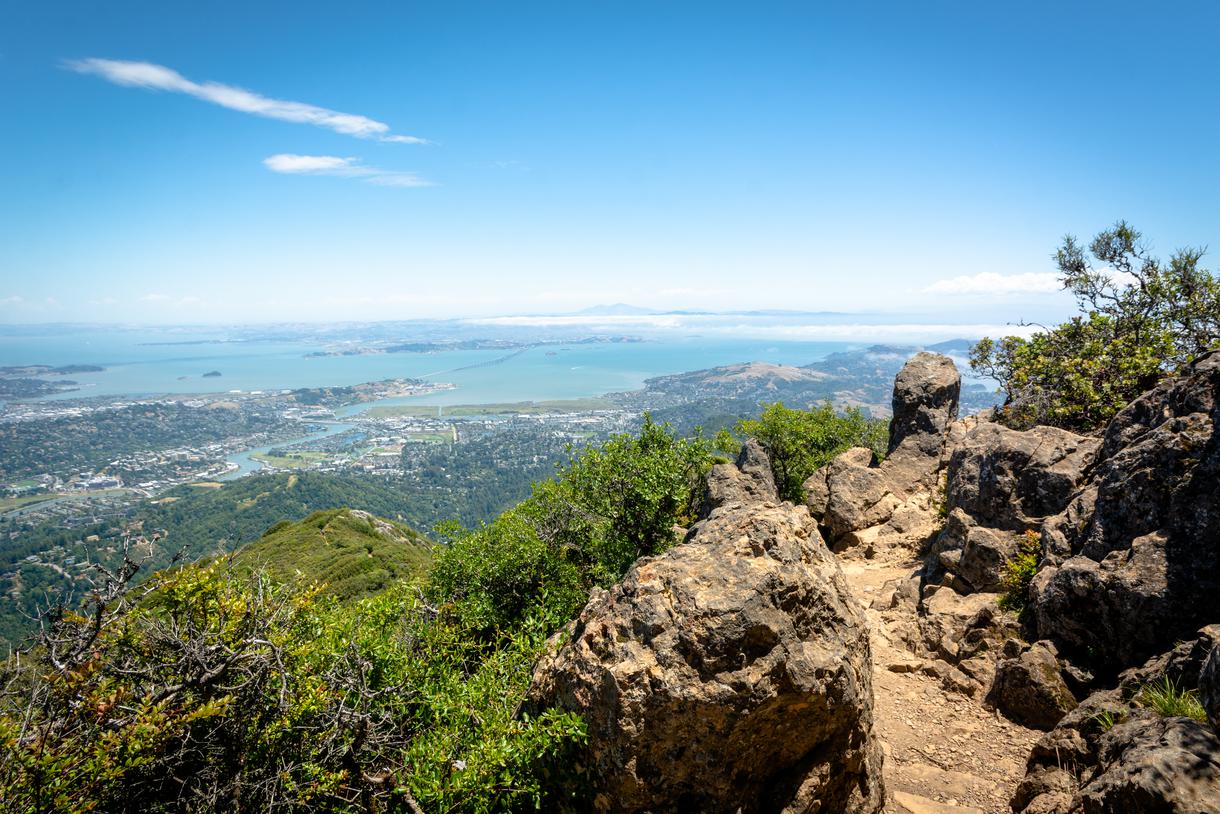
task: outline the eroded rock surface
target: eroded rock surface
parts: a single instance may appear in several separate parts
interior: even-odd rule
[[[1017,555],[1022,534],[1038,529],[1046,516],[1062,512],[1087,475],[1100,445],[1100,439],[1086,437],[1053,427],[1036,427],[1022,432],[989,422],[980,422],[952,447],[947,470],[946,491],[947,521],[933,548],[936,564],[954,577],[953,586],[960,591],[995,591],[1000,588],[1006,564]]]
[[[1062,651],[1076,658],[1119,667],[1136,664],[1201,625],[1220,618],[1220,351],[1198,359],[1185,376],[1165,381],[1123,410],[1108,426],[1092,479],[1060,515],[1048,519],[1042,530],[1047,564],[1034,580],[1031,596],[1039,637],[1053,639]]]
[[[1035,729],[1050,730],[1069,712],[1077,706],[1077,702],[1063,677],[1054,647],[1044,642],[1037,642],[1014,657],[1001,660],[996,667],[994,679],[986,700],[1012,719]]]
[[[849,595],[837,561],[822,542],[815,523],[803,506],[726,504],[694,527],[685,543],[660,556],[640,560],[614,589],[596,592],[569,631],[570,640],[537,665],[529,694],[531,708],[559,707],[580,712],[588,724],[587,776],[573,782],[593,790],[593,808],[603,811],[800,812],[877,812],[882,807],[881,753],[872,731],[873,705],[870,648],[862,611]]]
[[[917,549],[939,526],[936,502],[946,443],[957,415],[960,392],[960,376],[951,359],[943,355],[921,352],[909,360],[895,380],[889,450],[885,459],[877,464],[866,449],[847,450],[808,479],[804,485],[808,506],[826,530],[835,550],[857,548],[870,557],[873,547],[905,546]]]
[[[1213,625],[1200,630],[1196,636],[1122,674],[1118,688],[1096,691],[1065,717],[1033,747],[1025,778],[1014,795],[1011,808],[1020,814],[1099,814],[1103,812],[1220,812],[1220,739],[1207,723],[1180,716],[1164,716],[1141,695],[1144,688],[1170,685],[1186,691],[1199,682],[1220,627]]]
[[[749,439],[743,446],[734,464],[716,464],[706,478],[706,487],[703,505],[703,517],[707,516],[716,508],[733,503],[750,504],[769,501],[778,502],[779,498],[768,455],[757,440]]]

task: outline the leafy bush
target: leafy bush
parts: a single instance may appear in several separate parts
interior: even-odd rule
[[[1005,564],[1001,579],[1002,593],[998,601],[1002,609],[1020,613],[1026,607],[1030,585],[1037,572],[1041,553],[1041,540],[1039,532],[1027,530],[1019,540],[1017,554]]]
[[[0,704],[0,800],[10,812],[167,811],[427,810],[486,812],[541,805],[545,769],[584,734],[577,716],[549,712],[533,720],[515,718],[515,706],[529,680],[530,667],[545,645],[540,626],[529,623],[491,643],[476,639],[458,623],[436,616],[407,582],[347,607],[319,599],[317,590],[274,585],[263,576],[240,577],[219,562],[165,574],[131,594],[132,568],[105,583],[86,616],[64,612],[49,620],[39,649],[6,665]]]
[[[780,496],[799,505],[805,501],[801,485],[819,468],[847,449],[858,446],[870,447],[879,458],[884,456],[888,441],[888,425],[883,421],[870,418],[859,409],[852,407],[839,414],[829,402],[810,410],[791,409],[778,402],[764,408],[758,419],[749,419],[738,422],[738,434],[758,439],[768,453]]]
[[[1203,250],[1181,249],[1164,262],[1150,255],[1138,232],[1122,221],[1095,236],[1087,252],[1069,235],[1055,255],[1063,286],[1075,296],[1081,314],[1059,326],[1041,331],[1027,339],[1011,336],[995,340],[985,337],[971,351],[971,368],[998,380],[1007,398],[997,417],[1014,428],[1045,424],[1085,431],[1102,425],[1163,376],[1181,371],[1188,361],[1220,345],[1220,280],[1199,265]]]
[[[1202,722],[1207,722],[1207,716],[1195,689],[1185,690],[1180,688],[1166,676],[1159,681],[1143,686],[1136,695],[1134,700],[1142,706],[1152,709],[1163,717],[1185,717]]]
[[[647,417],[638,436],[618,434],[599,447],[588,447],[561,468],[555,480],[536,484],[530,498],[488,524],[472,530],[450,529],[448,545],[439,549],[430,584],[430,596],[438,603],[448,603],[469,626],[489,632],[514,627],[529,613],[538,612],[555,627],[564,624],[584,604],[592,587],[613,585],[638,557],[661,553],[675,542],[674,526],[692,521],[704,473],[711,464],[711,446],[704,438],[682,439]]]

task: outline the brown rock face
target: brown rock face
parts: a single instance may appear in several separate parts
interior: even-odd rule
[[[1053,648],[1039,641],[1016,657],[999,661],[994,679],[987,701],[1012,719],[1033,728],[1044,730],[1051,730],[1064,715],[1076,707],[1077,703],[1062,676],[1057,658]]]
[[[863,615],[849,595],[836,560],[825,547],[807,510],[789,504],[726,505],[695,526],[685,543],[660,556],[640,560],[614,589],[596,592],[569,631],[569,641],[537,665],[528,698],[532,709],[559,707],[580,712],[588,724],[587,776],[573,782],[592,793],[594,810],[619,812],[877,812],[883,805],[879,749],[873,735],[870,649]]]
[[[746,504],[765,502],[778,502],[779,498],[768,455],[756,439],[749,439],[742,447],[735,464],[716,464],[707,477],[703,508],[704,518],[716,508],[733,503]]]
[[[1057,428],[1041,426],[1020,432],[988,421],[973,428],[953,451],[950,459],[947,496],[949,508],[959,508],[987,527],[1016,531],[1037,527],[1044,517],[1063,510],[1081,482],[1101,442]]]
[[[808,505],[826,529],[837,549],[868,544],[917,546],[934,531],[938,520],[932,498],[943,463],[942,456],[951,425],[956,421],[961,379],[951,358],[922,351],[907,362],[895,381],[889,453],[878,465],[866,449],[847,450],[808,479],[804,485]]]
[[[1017,552],[1019,539],[1023,531],[1038,529],[1046,515],[1062,512],[1087,474],[1101,441],[1051,427],[1036,427],[1026,431],[1013,430],[994,423],[982,422],[966,433],[953,448],[948,460],[946,497],[949,514],[945,528],[932,549],[942,567],[960,579],[954,586],[981,591],[998,591],[1006,564]]]
[[[910,359],[896,377],[892,401],[893,415],[890,426],[890,442],[887,457],[939,457],[946,429],[957,418],[961,380],[955,365],[948,356],[928,352],[920,352]]]
[[[1136,663],[1170,645],[1179,636],[1220,618],[1220,351],[1198,359],[1184,377],[1165,381],[1126,408],[1109,425],[1091,482],[1075,497],[1062,514],[1044,523],[1044,543],[1052,565],[1041,570],[1034,581],[1030,595],[1040,637],[1053,639],[1065,654],[1119,668]]]

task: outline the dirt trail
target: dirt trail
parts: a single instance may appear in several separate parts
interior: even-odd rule
[[[888,795],[887,814],[1008,814],[1010,796],[1024,773],[1026,759],[1039,733],[1011,722],[966,695],[945,690],[938,678],[920,672],[926,663],[912,654],[878,611],[869,608],[888,580],[906,578],[919,568],[919,563],[877,560],[846,560],[841,564],[851,591],[868,614],[874,667],[875,725],[885,753],[884,773]]]

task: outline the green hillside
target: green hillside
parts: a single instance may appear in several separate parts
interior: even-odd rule
[[[426,571],[431,562],[430,544],[421,534],[403,525],[382,519],[363,511],[344,508],[315,512],[299,522],[284,521],[273,526],[258,540],[242,548],[232,556],[232,564],[240,570],[262,570],[278,582],[320,583],[323,593],[347,601],[379,592],[395,581],[416,576]]]

